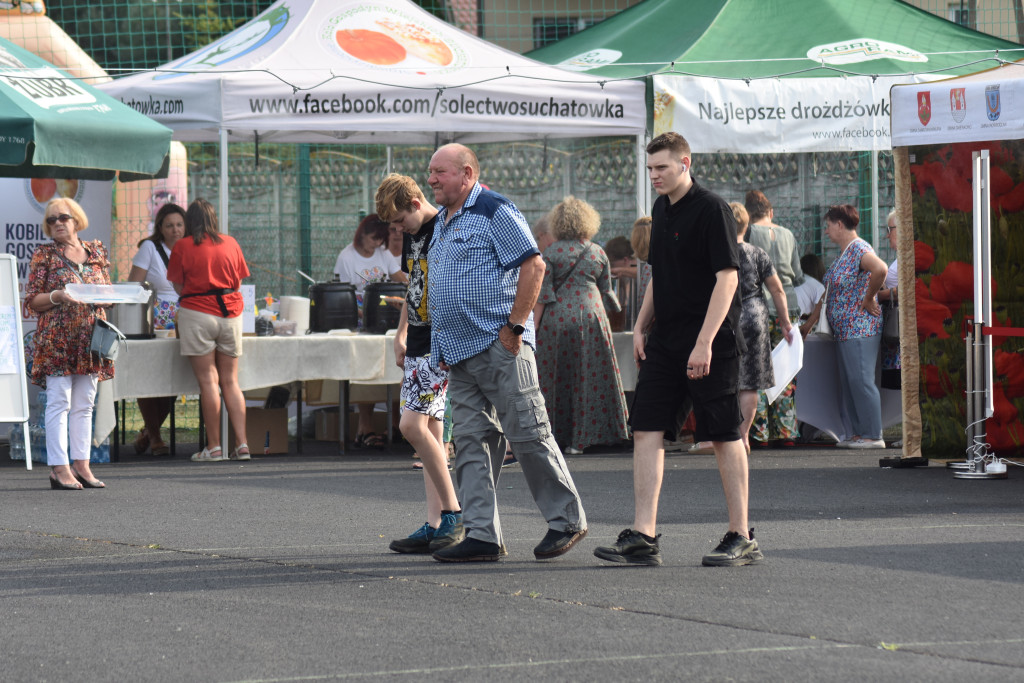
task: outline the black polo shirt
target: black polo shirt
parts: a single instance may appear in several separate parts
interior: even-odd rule
[[[673,350],[688,355],[704,322],[716,281],[716,273],[727,268],[739,269],[739,256],[735,221],[730,207],[723,199],[694,182],[687,194],[674,204],[670,204],[667,196],[659,196],[653,206],[649,263],[652,267],[654,294],[655,329],[651,332]],[[728,313],[712,345],[712,355],[731,356],[746,350],[738,325],[742,307],[738,286]]]

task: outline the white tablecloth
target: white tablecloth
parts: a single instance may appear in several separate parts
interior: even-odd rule
[[[239,360],[238,380],[242,390],[256,389],[302,380],[330,379],[372,383],[385,382],[394,374],[401,375],[394,363],[392,338],[381,335],[357,334],[348,335],[310,334],[298,336],[248,337],[243,338],[243,353]],[[187,357],[181,357],[178,339],[150,339],[146,340],[131,340],[123,347],[115,364],[115,377],[111,380],[100,383],[96,406],[95,441],[102,442],[115,426],[113,401],[129,398],[171,396],[199,393],[198,385]]]
[[[836,342],[812,334],[805,338],[803,368],[797,376],[796,407],[798,419],[829,433],[837,439],[841,439],[852,436],[851,426],[842,405],[838,365],[835,348]],[[893,390],[880,389],[883,429],[902,422],[901,392]]]

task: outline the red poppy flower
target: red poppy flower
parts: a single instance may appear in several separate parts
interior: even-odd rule
[[[1002,382],[1006,396],[1010,398],[1019,398],[1024,396],[1024,355],[1020,352],[1007,352],[996,349],[994,353],[995,374]]]
[[[915,261],[915,272],[925,272],[929,270],[934,263],[935,259],[935,253],[933,248],[924,242],[914,241]]]
[[[939,399],[945,398],[953,394],[954,390],[954,385],[950,375],[945,371],[941,371],[936,365],[924,365],[925,386],[928,397]]]
[[[995,453],[1000,454],[1009,454],[1018,451],[1024,442],[1024,425],[1018,422],[1002,424],[993,420],[988,420],[985,425],[986,434],[985,439]]]
[[[1019,414],[1019,412],[1015,405],[1007,398],[1003,385],[997,382],[993,386],[993,399],[994,411],[992,419],[1002,425],[1007,425],[1016,422]]]
[[[992,322],[990,326],[994,328],[1005,327],[1013,327],[1012,321],[1008,316],[1002,321],[1000,321],[997,316]],[[993,348],[996,349],[1000,347],[1009,337],[1008,335],[1001,335],[994,333],[992,335],[992,340]]]
[[[948,307],[938,302],[918,297],[916,301],[917,322],[919,341],[929,338],[945,339],[950,336],[945,327],[952,324],[952,315]]]
[[[1024,208],[1024,183],[1020,183],[1007,193],[1001,195],[995,202],[1004,213],[1011,213],[1019,211]]]

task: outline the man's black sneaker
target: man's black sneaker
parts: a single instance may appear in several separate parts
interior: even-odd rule
[[[583,529],[570,531],[561,531],[550,529],[540,543],[534,548],[534,552],[536,559],[541,560],[554,558],[564,554],[570,550],[578,541],[585,537],[587,533],[587,529]]]
[[[732,531],[727,532],[717,547],[709,554],[703,557],[702,562],[703,566],[738,566],[754,564],[763,559],[763,554],[760,550],[754,536],[753,529],[749,529],[750,536],[749,540],[736,532]]]
[[[461,541],[433,553],[433,558],[440,562],[480,562],[497,561],[500,553],[500,548],[498,544],[487,542],[467,537]]]
[[[429,552],[435,552],[460,541],[464,538],[464,528],[462,515],[461,511],[452,513],[442,513],[441,518],[441,522],[432,539],[429,543]]]
[[[598,547],[594,551],[594,555],[602,559],[618,563],[638,564],[655,566],[663,564],[658,543],[660,535],[656,536],[653,542],[648,541],[638,532],[627,528],[620,533],[616,542],[613,546]]]
[[[389,547],[389,549],[395,552],[407,554],[425,554],[431,552],[430,546],[435,537],[436,529],[430,527],[429,523],[425,523],[409,536],[405,538],[392,541]]]

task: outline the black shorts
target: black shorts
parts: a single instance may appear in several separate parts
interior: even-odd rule
[[[739,355],[716,355],[713,351],[709,376],[692,381],[686,377],[686,363],[694,344],[684,345],[684,356],[673,352],[653,335],[645,345],[646,360],[641,363],[628,423],[634,431],[664,431],[667,439],[676,440],[677,414],[684,402],[692,401],[696,422],[695,441],[734,441],[741,438],[739,429],[742,419],[738,398]]]

